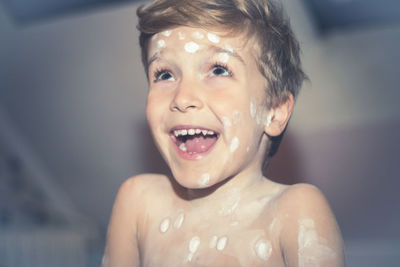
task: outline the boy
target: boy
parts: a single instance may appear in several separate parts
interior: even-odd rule
[[[127,180],[120,188],[114,206],[109,228],[103,266],[344,266],[341,236],[334,217],[325,199],[316,188],[304,184],[289,186],[272,182],[263,176],[261,171],[265,156],[270,157],[276,140],[284,131],[291,114],[295,98],[305,76],[301,70],[298,44],[279,8],[269,0],[159,0],[138,9],[140,37],[143,64],[149,81],[149,88],[146,115],[156,144],[171,170],[173,177],[153,174],[143,174]]]

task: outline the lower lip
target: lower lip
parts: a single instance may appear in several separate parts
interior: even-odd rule
[[[189,153],[181,150],[177,145],[176,141],[175,136],[171,135],[171,142],[172,142],[175,149],[180,157],[186,160],[200,160],[202,159],[210,153],[213,149],[218,141],[218,137],[215,143],[211,146],[209,148],[207,151],[199,153]]]

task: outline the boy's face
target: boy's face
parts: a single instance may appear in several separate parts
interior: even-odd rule
[[[184,27],[180,27],[154,35],[149,45],[149,90],[147,104],[147,118],[158,148],[171,169],[176,180],[183,186],[190,188],[204,188],[215,184],[227,178],[239,175],[245,176],[260,171],[267,140],[264,131],[268,118],[268,110],[263,104],[265,97],[265,80],[259,71],[255,60],[257,52],[253,41],[245,42],[244,35],[226,37],[223,33],[207,31],[203,29]]]

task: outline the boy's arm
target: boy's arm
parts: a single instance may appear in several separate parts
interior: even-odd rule
[[[117,267],[138,266],[140,265],[137,236],[137,217],[138,213],[137,210],[139,205],[133,206],[137,203],[138,196],[136,182],[134,178],[130,178],[122,184],[117,194],[114,204],[107,234],[107,238],[105,252],[103,259],[102,267]]]
[[[343,243],[340,231],[334,216],[325,198],[319,190],[313,186],[304,184],[300,184],[291,187],[282,197],[281,210],[285,219],[280,240],[286,266],[291,266],[306,267],[311,266],[340,267],[345,266]]]

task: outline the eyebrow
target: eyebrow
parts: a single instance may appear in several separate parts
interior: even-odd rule
[[[243,65],[247,65],[246,64],[244,60],[239,54],[234,51],[231,51],[227,49],[213,45],[210,45],[207,49],[208,50],[210,50],[214,53],[212,54],[222,53],[226,53],[231,56],[234,57],[240,61]],[[158,51],[154,53],[154,54],[148,61],[147,66],[149,66],[154,62],[160,58],[161,51]]]

